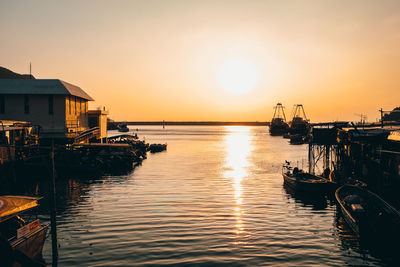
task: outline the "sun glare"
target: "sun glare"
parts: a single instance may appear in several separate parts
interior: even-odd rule
[[[218,80],[221,88],[230,94],[235,95],[242,95],[247,93],[251,91],[255,87],[259,80],[259,74],[257,69],[254,64],[248,61],[244,60],[230,60],[222,64],[219,70],[218,75]]]

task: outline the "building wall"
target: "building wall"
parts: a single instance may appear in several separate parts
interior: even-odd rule
[[[99,125],[101,133],[99,134],[101,134],[101,138],[106,138],[107,136],[107,114],[101,114],[99,118]]]
[[[35,125],[40,125],[43,132],[53,132],[57,133],[65,131],[65,96],[61,95],[53,95],[53,114],[49,114],[49,95],[4,95],[4,113],[0,112],[0,120],[25,121],[30,122]],[[25,114],[25,97],[28,97],[29,101],[29,113]]]
[[[90,110],[89,113],[90,123],[89,127],[99,127],[100,129],[100,134],[99,139],[103,139],[107,138],[107,119],[108,111],[102,110]]]
[[[68,128],[68,132],[78,132],[83,131],[88,129],[88,101],[84,99],[78,97],[72,96],[65,96],[65,109],[66,127]]]

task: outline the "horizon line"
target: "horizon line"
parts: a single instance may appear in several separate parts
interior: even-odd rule
[[[269,125],[270,122],[264,121],[263,122],[257,121],[129,121],[123,120],[125,121],[112,121],[108,123],[112,123],[117,124],[121,123],[125,123],[128,125],[230,125],[261,126],[265,126]]]

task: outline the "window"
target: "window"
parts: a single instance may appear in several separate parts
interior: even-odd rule
[[[30,112],[29,100],[29,96],[27,95],[25,95],[24,98],[24,112],[25,114],[29,114]]]
[[[53,115],[54,113],[54,99],[53,95],[49,95],[48,98],[48,109],[49,115]]]
[[[5,112],[5,97],[4,95],[0,95],[0,114],[4,114]]]

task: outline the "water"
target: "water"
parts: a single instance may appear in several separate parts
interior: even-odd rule
[[[168,143],[168,151],[156,154],[149,154],[147,160],[133,172],[123,176],[109,176],[93,179],[70,178],[57,183],[58,212],[59,266],[127,266],[172,265],[287,266],[381,266],[387,263],[386,259],[375,255],[371,250],[363,247],[347,228],[332,200],[311,198],[307,196],[299,196],[284,188],[281,173],[282,163],[287,159],[302,166],[302,159],[306,159],[308,149],[305,145],[291,146],[285,138],[268,136],[266,127],[179,126],[167,126],[164,131],[161,126],[137,126],[139,136],[149,142]],[[43,253],[47,262],[51,262],[51,238],[46,241]],[[42,181],[32,192],[40,193],[47,190]],[[42,220],[48,219],[44,204]],[[110,135],[118,133],[111,131]]]

